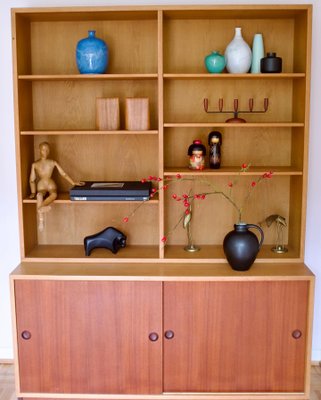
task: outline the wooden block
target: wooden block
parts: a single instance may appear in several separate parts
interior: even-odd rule
[[[119,98],[96,98],[96,128],[99,130],[118,130],[120,127],[120,119],[119,102]]]
[[[125,126],[127,130],[149,130],[150,126],[149,109],[149,98],[126,98],[125,104],[126,108],[125,113]]]

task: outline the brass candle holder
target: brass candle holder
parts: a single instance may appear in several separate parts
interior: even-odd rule
[[[264,98],[263,110],[254,110],[254,99],[252,98],[249,99],[249,110],[239,110],[239,100],[234,98],[233,106],[234,110],[223,110],[224,106],[223,102],[223,98],[219,98],[218,105],[219,110],[217,111],[209,110],[209,103],[208,98],[204,98],[203,103],[205,112],[210,113],[233,114],[233,117],[226,120],[225,122],[230,123],[244,123],[247,121],[244,119],[239,117],[239,113],[246,114],[250,114],[267,113],[269,105],[269,98]]]
[[[271,248],[271,252],[272,251],[279,254],[283,254],[287,252],[288,252],[288,248],[284,245],[284,228],[287,227],[286,219],[280,215],[276,214],[275,214],[268,216],[262,223],[266,224],[267,227],[269,227],[273,224],[275,225],[276,233],[275,241],[275,245]]]

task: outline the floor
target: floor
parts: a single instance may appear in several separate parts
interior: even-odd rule
[[[16,398],[14,390],[14,368],[12,364],[0,364],[0,400],[15,400]]]
[[[14,369],[12,364],[0,364],[0,400],[16,400],[14,389]],[[321,400],[321,366],[313,366],[311,370],[311,395],[310,400]]]
[[[321,400],[321,365],[317,366],[313,366],[311,370],[311,393],[310,400]]]

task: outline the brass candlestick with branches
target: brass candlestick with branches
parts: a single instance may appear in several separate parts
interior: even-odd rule
[[[204,200],[212,195],[219,195],[226,199],[231,205],[237,213],[237,223],[242,223],[242,214],[255,188],[260,184],[272,178],[273,172],[271,171],[266,172],[256,178],[247,185],[247,191],[243,201],[239,202],[238,203],[232,192],[234,187],[238,182],[239,175],[247,172],[250,168],[250,164],[243,163],[236,179],[228,182],[227,186],[220,188],[216,185],[216,183],[201,176],[183,176],[178,172],[175,177],[167,177],[163,180],[162,178],[154,176],[150,176],[141,180],[142,182],[153,181],[159,184],[159,188],[152,188],[152,193],[150,194],[150,198],[154,197],[160,190],[167,190],[172,185],[181,182],[190,182],[192,185],[197,182],[204,186],[204,189],[197,193],[192,193],[192,189],[190,189],[189,193],[178,194],[174,192],[171,197],[174,201],[179,202],[184,206],[181,215],[176,223],[167,233],[167,235],[162,237],[161,240],[165,245],[169,237],[182,222],[184,228],[186,225],[188,240],[188,247],[195,248],[193,242],[190,228],[192,204],[196,201],[200,201]],[[127,216],[123,217],[123,222],[127,224],[136,212],[146,201],[142,201]],[[196,251],[194,248],[189,251]]]
[[[287,225],[285,218],[280,215],[274,214],[269,216],[262,222],[264,223],[269,227],[273,224],[275,224],[276,232],[276,237],[275,241],[276,241],[275,245],[271,248],[272,251],[276,253],[281,254],[288,252],[288,250],[284,244],[284,228],[288,226]]]
[[[267,113],[269,105],[269,98],[264,98],[263,110],[254,110],[254,99],[252,98],[249,99],[249,110],[239,110],[239,100],[234,98],[233,106],[234,110],[223,110],[224,106],[223,102],[223,98],[219,98],[218,104],[219,111],[209,110],[209,103],[208,98],[204,98],[203,102],[205,113],[211,113],[216,114],[214,113],[228,114],[233,113],[233,117],[226,120],[225,122],[230,123],[244,123],[247,121],[244,119],[239,117],[239,113],[255,114],[262,113]]]
[[[196,252],[200,250],[200,247],[194,245],[191,229],[192,215],[192,204],[190,201],[186,209],[187,211],[189,211],[184,213],[183,224],[184,229],[186,229],[188,242],[187,246],[184,247],[184,250],[188,252]],[[190,199],[191,196],[192,198],[191,192],[191,190],[188,195]]]

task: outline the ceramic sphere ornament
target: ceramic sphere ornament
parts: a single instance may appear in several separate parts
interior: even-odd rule
[[[108,66],[109,56],[109,50],[107,44],[103,40],[96,37],[94,29],[93,30],[88,31],[88,37],[80,40],[77,44],[76,51],[76,60],[78,69],[81,74],[102,74],[106,72]]]
[[[245,41],[242,36],[242,31],[240,27],[235,27],[235,35],[232,41],[228,45],[225,51],[226,68],[229,73],[247,73],[251,67],[252,57],[252,52],[250,47]]]
[[[217,51],[213,51],[213,52],[205,57],[204,61],[206,68],[209,73],[221,73],[224,69],[226,64],[225,59],[226,58]]]

